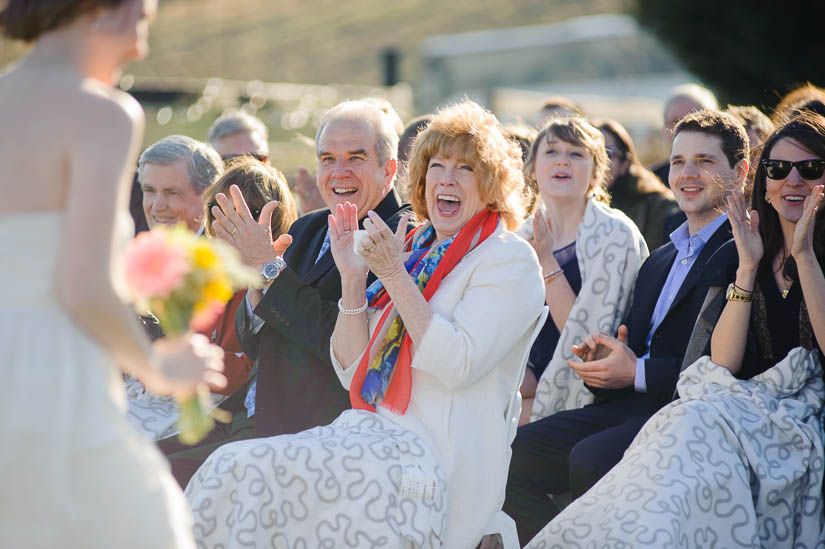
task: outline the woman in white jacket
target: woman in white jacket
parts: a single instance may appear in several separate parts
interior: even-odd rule
[[[349,390],[353,407],[331,424],[297,434],[230,444],[214,453],[194,477],[187,490],[196,520],[195,536],[206,546],[236,547],[249,543],[282,547],[476,547],[485,533],[501,533],[505,546],[516,542],[513,524],[500,511],[519,406],[518,390],[530,346],[545,317],[543,287],[537,259],[530,245],[511,233],[524,213],[520,151],[501,134],[495,117],[473,102],[465,102],[442,111],[416,140],[409,171],[409,193],[415,215],[424,222],[409,235],[395,234],[371,212],[357,241],[357,211],[349,202],[330,215],[330,242],[343,284],[340,311],[331,346],[332,361],[344,387]],[[366,289],[368,268],[379,280]]]

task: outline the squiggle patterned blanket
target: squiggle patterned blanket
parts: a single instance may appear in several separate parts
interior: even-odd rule
[[[528,548],[711,547],[721,548],[750,547],[825,548],[823,505],[823,375],[816,352],[796,347],[775,367],[749,380],[736,380],[728,371],[703,357],[683,372],[677,387],[681,398],[661,410],[649,420],[625,454],[621,462],[583,496],[571,504],[528,544]]]
[[[138,380],[131,376],[127,376],[124,383],[127,397],[127,417],[134,426],[153,440],[160,440],[177,435],[178,431],[176,423],[179,416],[179,408],[173,398],[155,395],[144,388]],[[213,409],[228,397],[212,393],[210,396]]]
[[[581,343],[587,335],[595,331],[601,331],[615,336],[629,304],[637,273],[648,253],[644,239],[632,221],[619,211],[608,207],[590,198],[577,233],[576,252],[582,279],[582,286],[570,313],[550,362],[539,380],[533,405],[531,420],[535,421],[558,411],[579,408],[593,402],[594,397],[576,373],[567,365],[567,361],[573,358],[572,345]]]
[[[444,473],[429,449],[417,435],[378,414],[361,410],[344,411],[332,424],[294,434],[232,443],[217,449],[200,468],[186,489],[195,522],[194,533],[198,547],[227,549],[244,547],[303,548],[327,547],[439,549],[445,532],[447,494]]]

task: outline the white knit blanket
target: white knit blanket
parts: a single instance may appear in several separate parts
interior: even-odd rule
[[[737,380],[728,371],[704,356],[683,372],[677,386],[681,398],[662,409],[647,422],[622,459],[603,479],[549,523],[528,545],[530,549],[628,547],[825,548],[823,505],[823,402],[825,387],[816,351],[795,348],[776,366],[749,380]]]
[[[532,422],[559,411],[579,408],[592,402],[594,397],[577,374],[566,364],[573,356],[572,345],[581,343],[587,335],[599,330],[615,336],[629,305],[637,273],[649,252],[643,237],[633,222],[623,213],[590,198],[579,227],[576,240],[576,253],[582,280],[582,285],[563,330],[552,358],[538,383],[532,410]]]

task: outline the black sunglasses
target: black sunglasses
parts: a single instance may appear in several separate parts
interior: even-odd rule
[[[786,178],[795,166],[799,175],[803,179],[809,181],[816,180],[822,177],[825,172],[825,160],[819,159],[814,159],[794,162],[782,160],[766,159],[761,162],[765,168],[767,177],[773,180],[781,180]]]
[[[254,220],[258,220],[260,216],[261,210],[251,207],[249,207],[250,212]],[[217,202],[214,201],[207,204],[207,210],[211,213],[213,207],[221,207]]]

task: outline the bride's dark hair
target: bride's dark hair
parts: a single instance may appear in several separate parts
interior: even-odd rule
[[[0,10],[0,32],[9,38],[29,42],[33,41],[46,32],[59,28],[70,23],[79,16],[88,13],[92,13],[104,8],[111,8],[119,5],[128,0],[8,0],[6,7]],[[0,8],[4,4],[0,0]]]

